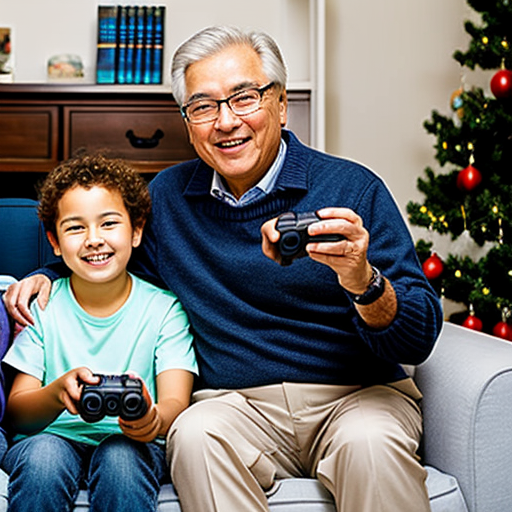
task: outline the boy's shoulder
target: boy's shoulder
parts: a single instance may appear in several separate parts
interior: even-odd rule
[[[133,274],[130,274],[133,281],[133,293],[141,300],[153,300],[161,302],[163,304],[172,304],[178,301],[177,296],[172,291],[165,289],[159,287]]]

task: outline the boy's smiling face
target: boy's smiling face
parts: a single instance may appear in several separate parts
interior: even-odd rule
[[[118,191],[112,191],[100,186],[94,186],[88,189],[77,186],[65,192],[59,201],[56,225],[57,239],[50,232],[48,235],[56,256],[61,256],[73,273],[73,283],[113,284],[117,279],[126,279],[126,268],[133,249],[141,243],[142,228],[133,228],[121,195]]]

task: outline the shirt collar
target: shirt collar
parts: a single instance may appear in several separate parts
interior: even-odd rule
[[[214,170],[210,191],[211,195],[235,207],[241,207],[253,202],[270,193],[273,189],[283,165],[286,154],[287,146],[284,140],[281,138],[278,154],[268,171],[257,184],[246,192],[238,199],[227,189],[220,174]]]

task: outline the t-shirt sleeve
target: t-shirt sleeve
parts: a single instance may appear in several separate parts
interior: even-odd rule
[[[184,369],[198,375],[198,370],[193,343],[193,337],[190,331],[190,327],[188,317],[180,302],[177,299],[169,308],[163,320],[159,334],[156,350],[156,373],[158,374],[166,370],[173,369]]]

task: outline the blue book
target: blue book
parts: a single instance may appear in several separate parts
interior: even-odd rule
[[[151,73],[152,57],[154,41],[154,6],[147,6],[146,13],[145,38],[144,49],[143,84],[151,84]]]
[[[153,54],[151,66],[151,84],[162,84],[163,66],[164,31],[165,10],[165,6],[155,6],[154,11],[154,32],[153,30],[154,37]]]
[[[135,45],[136,23],[136,12],[137,8],[133,6],[129,6],[127,14],[127,38],[126,55],[125,78],[125,83],[129,84],[134,83],[134,61]]]
[[[145,54],[144,50],[145,46],[145,6],[138,6],[136,9],[135,32],[134,70],[133,83],[137,84],[141,84],[143,80],[143,61]]]
[[[98,6],[98,26],[97,49],[97,64],[96,75],[98,84],[113,84],[116,80],[116,58],[117,36],[117,6]]]
[[[116,82],[123,85],[126,81],[126,61],[127,39],[127,6],[119,6],[118,11],[117,55],[116,74]]]

